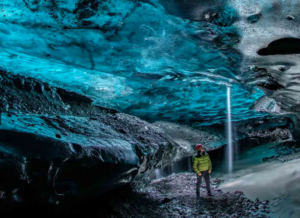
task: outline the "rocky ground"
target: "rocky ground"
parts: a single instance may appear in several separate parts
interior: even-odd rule
[[[79,217],[83,218],[94,217],[117,218],[169,218],[174,217],[179,218],[183,217],[212,218],[249,218],[253,217],[266,218],[271,214],[269,201],[261,201],[257,199],[253,201],[249,199],[240,191],[230,192],[225,193],[217,187],[224,180],[216,179],[212,179],[212,187],[216,197],[206,197],[205,185],[202,185],[201,192],[201,198],[197,199],[195,195],[195,187],[196,179],[195,174],[187,173],[182,173],[170,176],[160,180],[154,181],[146,188],[137,192],[133,192],[129,189],[118,189],[98,199],[94,199],[74,206],[54,205],[42,205],[6,204],[0,204],[0,210],[1,214],[7,213],[6,217],[15,217],[18,215],[24,215],[28,214],[33,217],[43,214],[43,217]]]
[[[115,203],[113,209],[115,215],[113,217],[172,217],[201,217],[206,218],[239,217],[269,217],[270,210],[268,201],[261,202],[258,198],[254,201],[249,200],[243,193],[238,191],[225,193],[217,187],[223,180],[215,179],[212,180],[213,189],[216,196],[214,197],[206,197],[205,185],[202,185],[201,192],[201,199],[196,199],[195,190],[196,179],[195,174],[187,173],[183,173],[181,174],[176,174],[166,178],[152,182],[150,186],[141,192],[136,193],[129,198],[122,202]]]

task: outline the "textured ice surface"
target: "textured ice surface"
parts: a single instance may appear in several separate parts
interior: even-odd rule
[[[98,114],[97,118],[70,116],[56,116],[34,115],[3,113],[0,128],[0,159],[2,174],[1,189],[10,194],[14,189],[18,190],[21,201],[26,200],[28,196],[22,194],[26,189],[30,190],[30,186],[38,187],[38,183],[50,192],[44,196],[46,200],[52,196],[74,195],[79,196],[96,196],[119,186],[132,182],[137,186],[146,184],[155,167],[161,167],[186,155],[184,151],[158,128],[133,116],[119,113],[113,114],[106,113]],[[20,165],[24,165],[24,169],[20,170]],[[16,173],[17,177],[10,177]],[[42,192],[37,192],[40,196]]]
[[[225,121],[226,97],[226,84],[232,84],[232,116],[234,121],[265,115],[248,109],[258,99],[263,96],[263,92],[252,87],[259,85],[268,96],[275,99],[278,105],[285,110],[292,108],[297,110],[299,102],[298,89],[298,62],[297,49],[292,52],[284,51],[279,55],[261,56],[258,51],[271,45],[281,47],[280,43],[269,44],[281,38],[294,38],[299,36],[297,12],[299,5],[299,1],[263,0],[200,1],[168,0],[142,0],[138,1],[118,0],[101,1],[97,0],[48,0],[44,1],[30,0],[1,0],[0,5],[0,65],[11,72],[39,78],[60,86],[91,96],[96,104],[120,110],[150,120],[187,121],[185,122],[201,121],[205,124],[220,123]],[[259,77],[254,66],[265,69],[268,75]]]
[[[221,131],[223,133],[220,133],[220,130],[214,129],[213,133],[203,131],[193,128],[190,127],[186,125],[182,125],[164,121],[160,121],[153,123],[153,124],[161,129],[182,147],[183,147],[192,154],[194,154],[195,153],[194,146],[200,142],[204,146],[207,151],[216,149],[221,147],[225,144],[227,143],[225,135],[223,134],[224,130],[222,128]]]

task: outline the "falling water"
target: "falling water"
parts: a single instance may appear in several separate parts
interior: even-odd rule
[[[232,137],[231,114],[231,108],[230,91],[231,90],[230,86],[227,86],[227,131],[228,149],[228,172],[231,173],[233,169],[233,152]]]
[[[160,169],[155,169],[155,179],[161,179],[162,177],[162,170]]]

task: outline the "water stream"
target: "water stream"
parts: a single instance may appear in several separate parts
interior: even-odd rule
[[[227,86],[227,131],[228,151],[227,157],[228,159],[228,172],[231,173],[232,173],[233,167],[233,152],[232,135],[232,131],[231,114],[231,105],[230,90],[231,90],[230,86]]]

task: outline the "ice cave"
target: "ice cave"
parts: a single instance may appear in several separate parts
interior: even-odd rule
[[[300,0],[0,0],[0,217],[127,218],[300,218]]]

